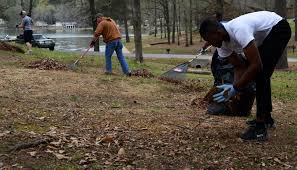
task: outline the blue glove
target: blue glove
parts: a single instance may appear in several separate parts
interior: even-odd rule
[[[219,103],[228,101],[231,97],[235,96],[238,92],[235,90],[232,84],[224,84],[216,87],[223,90],[222,91],[213,95],[213,99],[214,101]]]

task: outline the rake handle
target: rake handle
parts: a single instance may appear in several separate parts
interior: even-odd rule
[[[77,64],[79,61],[80,60],[84,57],[89,50],[90,50],[91,46],[89,46],[87,50],[79,57],[80,58],[76,60],[74,64]]]

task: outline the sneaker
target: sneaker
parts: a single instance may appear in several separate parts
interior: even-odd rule
[[[268,128],[275,129],[276,128],[276,124],[273,118],[270,119],[266,121],[265,122],[265,127]],[[247,120],[246,123],[247,125],[252,126],[256,126],[256,119],[251,119],[253,120]]]
[[[131,77],[132,75],[131,71],[130,73],[129,71],[126,75],[126,76]]]
[[[262,128],[255,126],[250,126],[240,137],[241,139],[246,140],[251,140],[266,141],[268,138],[267,127],[266,129],[265,124]]]

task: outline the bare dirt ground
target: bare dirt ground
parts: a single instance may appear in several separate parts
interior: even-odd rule
[[[246,127],[244,117],[210,116],[205,114],[205,108],[198,105],[191,105],[191,100],[196,97],[202,98],[208,89],[198,88],[194,91],[183,86],[161,81],[154,78],[123,77],[115,75],[85,74],[68,71],[59,71],[1,67],[0,72],[0,168],[7,169],[64,169],[72,168],[85,169],[297,169],[297,140],[296,105],[280,103],[274,100],[274,110],[273,114],[277,121],[277,128],[269,131],[269,140],[263,143],[255,142],[246,142],[239,139],[239,135]],[[49,142],[29,147],[27,145],[43,139]]]

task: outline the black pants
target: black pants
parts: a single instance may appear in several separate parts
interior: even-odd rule
[[[265,39],[262,45],[258,47],[262,63],[263,68],[256,78],[256,90],[257,112],[257,118],[263,119],[267,119],[271,117],[272,108],[271,91],[271,83],[270,79],[272,75],[276,65],[279,59],[282,55],[286,47],[288,42],[291,37],[291,30],[289,25],[286,20],[281,20],[278,24],[273,27],[271,31]]]

